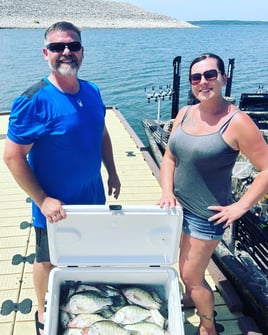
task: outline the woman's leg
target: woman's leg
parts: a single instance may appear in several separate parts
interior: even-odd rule
[[[211,289],[205,280],[205,271],[207,267],[214,250],[219,242],[218,240],[203,240],[192,237],[183,233],[182,237],[180,254],[179,265],[181,278],[186,287],[186,291],[189,297],[194,303],[200,317],[200,335],[215,335],[217,334],[214,323],[214,296]]]

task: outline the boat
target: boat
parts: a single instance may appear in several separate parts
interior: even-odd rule
[[[237,221],[233,223],[231,228],[227,229],[221,241],[213,254],[213,259],[217,265],[235,288],[245,305],[245,312],[253,316],[261,330],[266,334],[268,333],[268,221],[268,192],[253,208]],[[179,70],[181,58],[177,56],[173,62],[174,70],[172,91],[173,95],[171,118],[163,122],[159,117],[155,120],[149,119],[143,119],[142,124],[149,143],[149,151],[159,167],[166,148],[173,122],[178,109],[180,74]],[[250,116],[259,128],[267,143],[268,143],[268,93],[263,86],[259,86],[256,92],[243,92],[240,97],[239,108]],[[232,181],[233,200],[237,200],[243,195],[254,179],[257,172],[244,155],[239,154],[233,170]],[[231,89],[234,65],[234,59],[229,59],[227,75],[227,82],[225,94],[225,98],[233,102],[235,101],[231,96]],[[189,91],[188,98],[188,104],[192,105],[199,103]]]

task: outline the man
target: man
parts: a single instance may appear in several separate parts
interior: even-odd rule
[[[44,306],[49,274],[52,267],[49,256],[46,223],[47,219],[51,224],[63,219],[67,216],[61,204],[105,204],[104,188],[101,176],[101,162],[103,161],[108,173],[108,193],[117,199],[120,192],[120,183],[114,162],[111,141],[105,125],[105,108],[99,90],[94,84],[78,79],[78,72],[83,59],[84,49],[81,43],[81,34],[79,29],[70,22],[56,22],[45,31],[45,42],[43,50],[43,55],[52,71],[48,76],[27,90],[14,101],[10,116],[4,155],[4,160],[18,184],[33,200],[32,207],[33,223],[36,233],[36,258],[33,268],[34,283],[38,304],[38,310],[35,315],[37,335],[43,333]]]

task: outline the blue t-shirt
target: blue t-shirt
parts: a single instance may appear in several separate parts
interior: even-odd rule
[[[45,78],[30,88],[14,101],[11,112],[7,136],[13,142],[24,145],[33,144],[28,156],[29,163],[41,186],[48,195],[59,199],[66,204],[105,204],[105,199],[104,189],[100,172],[102,159],[102,138],[104,127],[105,108],[98,88],[92,83],[80,80],[80,91],[75,94],[67,94],[59,90]],[[33,202],[33,225],[40,227],[46,227],[46,220],[37,206]]]

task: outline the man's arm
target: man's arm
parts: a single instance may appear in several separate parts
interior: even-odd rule
[[[58,199],[50,198],[42,188],[35,176],[27,160],[27,155],[33,145],[21,145],[16,143],[12,141],[7,138],[6,140],[3,159],[17,183],[32,199],[40,209],[43,214],[47,217],[50,222],[56,222],[66,216],[65,212],[62,207],[61,203]]]
[[[105,125],[104,129],[102,143],[102,156],[103,162],[108,173],[108,194],[111,195],[113,194],[116,199],[117,199],[120,193],[120,190],[121,186],[119,178],[116,171],[116,167],[114,161],[112,145],[110,137],[106,127]]]

